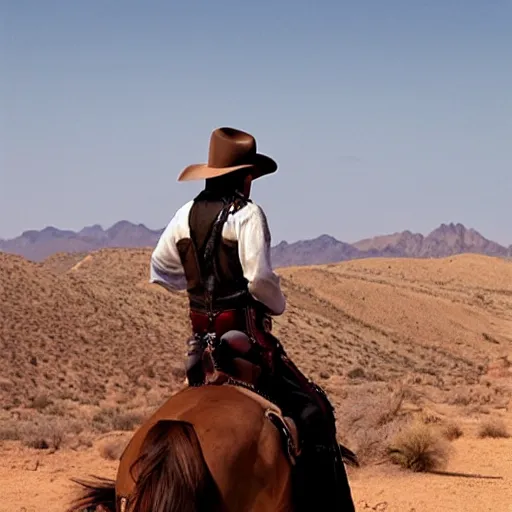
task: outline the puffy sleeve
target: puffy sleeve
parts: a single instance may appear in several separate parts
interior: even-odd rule
[[[257,205],[250,203],[246,208],[250,209],[249,215],[245,215],[237,227],[237,235],[239,251],[239,256],[244,275],[248,282],[248,290],[255,299],[262,303],[275,315],[280,315],[285,311],[286,301],[280,286],[280,278],[272,270],[270,251],[271,247],[271,236],[266,216],[262,209]]]
[[[182,290],[186,288],[186,280],[184,271],[178,249],[176,244],[177,240],[177,233],[179,217],[178,212],[170,222],[162,234],[152,254],[150,262],[150,283],[155,283],[160,285],[169,290]]]

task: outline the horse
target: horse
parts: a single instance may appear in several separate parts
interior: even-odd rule
[[[120,459],[116,480],[98,479],[94,481],[73,480],[85,488],[83,495],[74,501],[68,512],[87,510],[102,510],[106,512],[240,512],[285,512],[294,510],[292,492],[292,468],[296,454],[293,449],[297,441],[297,432],[290,420],[282,416],[279,408],[259,395],[243,387],[225,383],[221,385],[208,385],[184,388],[172,396],[135,432]]]
[[[198,386],[187,385],[169,398],[134,434],[121,456],[115,480],[99,478],[95,482],[73,479],[85,489],[66,512],[78,512],[91,509],[112,512],[295,512],[324,506],[327,497],[315,496],[315,489],[309,489],[302,469],[306,463],[301,459],[300,434],[293,419],[284,415],[280,407],[263,393],[260,386],[261,368],[246,357],[252,347],[246,334],[233,331],[221,338],[220,343],[211,340],[203,355],[204,383]],[[355,510],[347,481],[341,481],[345,503],[342,509],[348,512]],[[341,447],[344,461],[357,465],[357,458],[349,449]]]

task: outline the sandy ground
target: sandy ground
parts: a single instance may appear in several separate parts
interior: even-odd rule
[[[351,481],[358,511],[417,512],[512,512],[512,439],[487,440],[461,439],[453,443],[456,452],[444,474],[413,474],[392,468],[372,468],[351,473]]]
[[[350,470],[350,479],[358,511],[415,512],[512,512],[512,439],[483,440],[472,438],[461,438],[453,443],[454,454],[445,474],[416,474],[386,466],[374,466],[359,470]],[[90,448],[79,451],[64,450],[51,453],[24,448],[15,442],[5,442],[0,448],[0,475],[1,493],[0,512],[63,512],[73,495],[75,487],[70,478],[91,475],[114,477],[117,465],[116,461],[107,461],[100,457],[97,444]]]

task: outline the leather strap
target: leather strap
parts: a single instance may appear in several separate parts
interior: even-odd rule
[[[216,276],[218,275],[217,264],[217,252],[219,241],[222,235],[222,230],[224,225],[227,220],[230,213],[234,213],[247,204],[247,200],[242,196],[237,194],[231,198],[224,200],[225,204],[221,210],[212,226],[211,233],[205,245],[203,257],[203,278],[205,293],[205,303],[208,315],[212,324],[214,319],[214,311],[213,304],[215,289]]]

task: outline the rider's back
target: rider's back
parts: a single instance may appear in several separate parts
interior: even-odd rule
[[[281,290],[279,277],[273,272],[270,256],[271,237],[266,217],[260,206],[251,201],[246,201],[239,209],[229,214],[222,228],[221,239],[216,251],[218,276],[216,280],[221,289],[221,295],[228,296],[238,293],[245,289],[258,301],[264,304],[272,314],[278,315],[284,313],[286,302]],[[173,288],[185,288],[194,297],[202,296],[201,271],[204,267],[203,254],[214,222],[224,206],[224,202],[217,198],[200,197],[188,202],[178,210],[164,231],[152,255],[151,268],[151,281]]]

